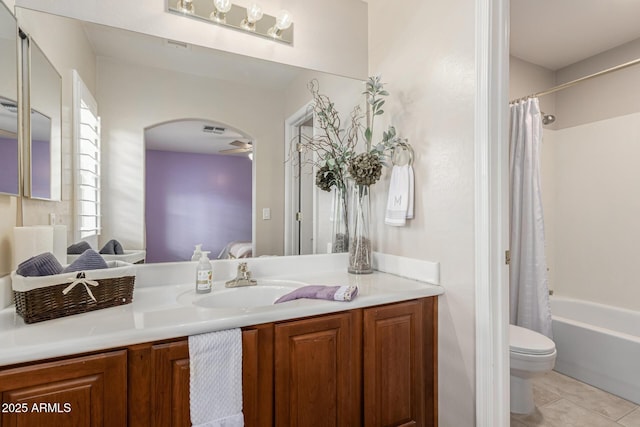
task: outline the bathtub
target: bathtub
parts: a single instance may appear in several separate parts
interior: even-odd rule
[[[595,303],[556,296],[551,296],[551,306],[553,325],[553,338],[556,344],[557,352],[555,370],[636,403],[640,405],[640,312]]]

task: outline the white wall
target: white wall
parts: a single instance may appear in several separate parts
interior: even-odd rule
[[[254,158],[256,179],[256,211],[261,212],[264,207],[271,207],[272,220],[257,219],[256,236],[256,253],[278,255],[283,253],[283,192],[274,190],[284,187],[283,98],[281,92],[248,87],[233,83],[142,66],[121,63],[111,59],[98,57],[97,96],[102,121],[103,161],[103,231],[101,241],[116,238],[127,248],[144,248],[144,128],[168,121],[191,118],[212,120],[240,130],[255,138]]]
[[[385,106],[386,113],[380,125],[395,124],[401,135],[408,138],[415,151],[415,217],[406,227],[396,228],[382,225],[388,182],[388,173],[384,180],[376,184],[373,196],[373,238],[379,251],[416,258],[441,261],[441,283],[446,292],[439,301],[439,417],[441,426],[473,426],[475,422],[475,356],[474,193],[474,106],[476,86],[475,75],[475,3],[470,0],[456,0],[444,2],[427,2],[415,0],[394,3],[391,9],[387,1],[369,0],[369,74],[381,74],[391,95]]]
[[[559,130],[554,140],[556,160],[555,164],[556,196],[555,200],[556,254],[555,290],[557,294],[640,311],[640,288],[637,281],[640,276],[640,220],[640,170],[637,165],[640,154],[640,112]]]
[[[293,46],[268,41],[263,38],[165,12],[166,2],[162,0],[138,0],[133,3],[129,0],[76,0],[60,2],[45,0],[16,0],[17,5],[106,25],[240,54],[287,64],[359,78],[366,78],[367,68],[366,60],[367,38],[367,5],[360,0],[263,0],[261,4],[266,14],[274,15],[283,8],[292,12],[295,30]],[[250,0],[236,0],[236,4],[244,6],[250,5]]]

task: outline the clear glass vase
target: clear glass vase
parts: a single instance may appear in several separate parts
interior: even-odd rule
[[[349,248],[348,215],[347,216],[348,202],[348,193],[346,185],[336,187],[333,191],[332,212],[332,218],[333,222],[332,227],[331,243],[332,253],[340,253],[347,252]]]
[[[349,199],[349,228],[350,232],[349,259],[349,263],[348,272],[355,274],[367,274],[372,273],[372,248],[370,234],[370,189],[369,185],[362,185],[354,184]]]

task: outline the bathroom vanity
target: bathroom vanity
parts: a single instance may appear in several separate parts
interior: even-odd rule
[[[137,290],[132,304],[27,326],[14,317],[12,330],[0,332],[0,337],[6,345],[0,351],[0,390],[2,409],[0,426],[18,425],[189,426],[189,362],[188,335],[236,327],[242,328],[243,366],[243,409],[246,426],[358,426],[400,425],[437,426],[437,296],[443,293],[441,287],[383,272],[365,276],[349,275],[342,271],[322,271],[322,261],[313,256],[315,269],[300,269],[295,279],[309,284],[357,282],[359,296],[349,303],[312,300],[298,300],[264,307],[217,309],[182,306],[176,302],[190,284],[176,285],[174,276],[158,270],[183,268],[186,273],[196,263],[140,267],[141,287]],[[269,262],[254,260],[254,277],[268,277],[271,281],[292,279],[294,275],[272,274],[285,259]],[[174,285],[146,286],[158,274]],[[219,272],[231,272],[236,263],[215,263]],[[11,308],[0,311],[0,322],[7,327]],[[55,338],[45,336],[55,329],[60,331]],[[26,342],[40,336],[40,342]],[[296,257],[299,265],[306,257]]]

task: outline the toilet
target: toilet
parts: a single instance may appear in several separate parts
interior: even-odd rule
[[[537,332],[519,326],[509,325],[510,357],[510,412],[521,414],[530,414],[535,408],[533,396],[532,378],[543,374],[552,370],[555,364],[556,356],[555,343],[547,337]]]

